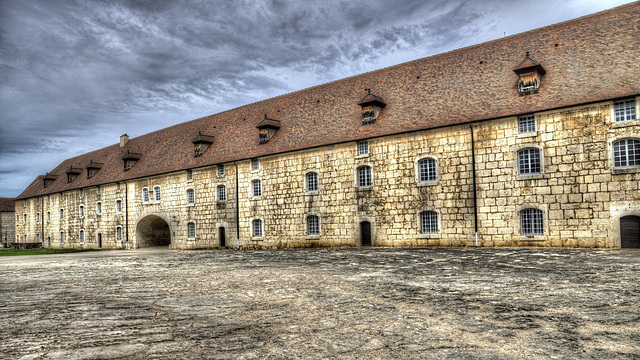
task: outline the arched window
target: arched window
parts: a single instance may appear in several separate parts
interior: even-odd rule
[[[320,221],[319,217],[314,215],[311,215],[307,217],[308,234],[311,235],[320,235]]]
[[[145,188],[142,189],[142,201],[144,202],[148,202],[149,200],[149,189],[145,187]]]
[[[119,214],[122,212],[122,200],[118,199],[117,201],[116,199],[116,213]]]
[[[27,214],[24,214],[23,217],[23,221],[26,225],[27,221]]]
[[[195,238],[195,223],[191,222],[189,222],[188,225],[188,238]]]
[[[613,152],[614,168],[625,168],[636,167],[640,166],[640,139],[623,139],[613,142]]]
[[[528,148],[518,151],[518,155],[519,173],[522,175],[537,174],[541,174],[541,165],[540,150],[536,148]]]
[[[80,205],[79,208],[79,217],[82,218],[84,217],[84,205]]]
[[[80,242],[81,244],[85,242],[85,234],[84,230],[80,230]]]
[[[96,213],[97,215],[101,215],[102,211],[102,206],[101,202],[97,202],[96,205]]]
[[[361,166],[357,168],[358,179],[358,186],[362,188],[364,187],[368,187],[372,186],[372,180],[371,167],[369,166]]]
[[[421,233],[424,234],[438,234],[438,214],[433,211],[425,211],[420,213]]]
[[[61,219],[64,218],[64,209],[60,209],[60,217]]]
[[[418,161],[419,181],[422,182],[427,182],[436,181],[437,176],[436,169],[436,163],[435,159],[431,158],[425,158]]]
[[[261,180],[254,180],[252,181],[253,197],[259,197],[262,195]]]
[[[154,189],[154,200],[156,201],[160,201],[161,199],[161,191],[160,186],[155,186]]]
[[[252,221],[253,233],[253,237],[262,237],[263,235],[263,221],[260,219],[255,219]]]
[[[318,174],[315,172],[310,172],[306,174],[307,191],[309,192],[318,191]]]
[[[187,196],[188,204],[195,204],[195,191],[192,189],[188,189],[187,192]]]
[[[121,242],[122,240],[122,228],[121,226],[117,226],[116,229],[116,241]]]
[[[38,213],[40,212],[36,213],[36,222],[40,222],[40,213]]]
[[[543,235],[543,212],[538,209],[531,209],[525,209],[520,212],[521,222],[521,234],[529,236],[536,235]]]
[[[219,185],[218,188],[218,201],[226,201],[226,186],[224,185]]]
[[[49,210],[47,213],[47,221],[50,221],[51,219],[51,214]]]
[[[61,244],[64,244],[64,231],[61,231],[60,234],[60,240]]]

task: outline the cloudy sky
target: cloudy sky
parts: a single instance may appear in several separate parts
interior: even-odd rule
[[[18,196],[36,176],[52,169],[64,159],[116,143],[123,132],[133,137],[178,123],[336,79],[479,43],[585,15],[629,2],[625,0],[600,0],[472,1],[458,0],[330,1],[192,1],[164,0],[110,1],[0,0],[0,197]]]

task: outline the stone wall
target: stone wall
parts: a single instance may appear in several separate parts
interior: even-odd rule
[[[168,225],[173,249],[218,248],[220,228],[225,228],[226,246],[246,248],[341,246],[360,246],[360,221],[369,221],[372,226],[372,245],[377,246],[473,246],[475,242],[471,130],[475,138],[478,223],[478,245],[486,246],[620,247],[619,231],[616,227],[620,217],[629,214],[640,215],[640,168],[612,169],[612,142],[625,137],[640,138],[640,121],[612,124],[612,101],[596,104],[536,113],[536,132],[519,135],[517,116],[475,123],[370,139],[368,155],[356,155],[357,143],[351,142],[259,158],[259,170],[252,169],[250,159],[224,165],[224,176],[216,165],[192,170],[192,179],[183,171],[124,182],[104,186],[72,191],[28,200],[25,207],[21,200],[16,203],[17,236],[27,234],[28,241],[34,241],[43,233],[46,247],[97,247],[98,234],[102,234],[102,248],[132,248],[144,246],[142,236]],[[542,150],[542,174],[521,176],[518,171],[517,152],[525,147]],[[543,214],[543,235],[522,236],[520,226],[520,211],[528,208],[540,209]],[[421,183],[418,178],[418,160],[429,157],[436,160],[437,180]],[[423,235],[420,226],[421,211],[435,211],[438,219],[438,232]],[[364,165],[372,167],[373,186],[364,189],[357,186],[357,168]],[[310,214],[320,217],[320,235],[308,235],[307,218]],[[318,173],[319,190],[306,192],[306,174],[311,171]],[[240,236],[236,236],[236,165],[237,169]],[[262,236],[253,237],[254,219],[262,220],[264,228]],[[251,183],[261,180],[262,195],[254,198]],[[226,188],[226,200],[219,200],[218,189],[223,184]],[[187,192],[192,188],[195,194],[195,204],[189,204]],[[116,240],[117,226],[122,226],[122,241]],[[195,225],[195,237],[188,234],[189,222]],[[102,215],[95,213],[98,200],[102,203]],[[160,187],[160,201],[154,199],[156,185]],[[122,200],[122,213],[116,213],[116,202]],[[79,241],[80,229],[85,230],[85,243]],[[149,201],[143,201],[144,188],[149,189]],[[65,244],[60,243],[60,231],[65,231]],[[84,217],[79,216],[79,205],[84,205]],[[60,218],[60,209],[65,209],[65,216]]]
[[[0,243],[0,247],[2,247],[2,244],[6,244],[14,242],[16,238],[15,233],[15,212],[0,212]]]

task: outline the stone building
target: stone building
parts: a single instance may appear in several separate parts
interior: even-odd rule
[[[43,239],[45,247],[132,248],[157,244],[179,249],[229,247],[254,248],[337,246],[539,246],[620,248],[640,246],[640,122],[638,118],[640,95],[640,3],[636,2],[589,16],[298,91],[184,123],[131,139],[123,135],[118,143],[65,161],[35,180],[18,198],[16,237],[31,242]]]
[[[16,199],[10,198],[0,198],[0,247],[8,247],[8,245],[16,240],[15,233],[15,219],[14,200]]]

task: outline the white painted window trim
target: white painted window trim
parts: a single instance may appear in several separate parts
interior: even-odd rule
[[[162,190],[160,186],[158,185],[154,185],[153,188],[153,202],[157,203],[161,202],[162,198]],[[160,195],[158,199],[158,194]]]
[[[196,193],[194,189],[192,188],[188,188],[186,191],[186,201],[188,206],[195,206],[196,200]],[[193,202],[190,201],[190,197],[189,194],[191,190],[193,193]]]
[[[320,175],[319,171],[315,169],[308,169],[304,174],[303,184],[304,188],[304,194],[307,195],[314,195],[318,194],[321,188]],[[315,190],[309,191],[308,175],[312,173],[316,173],[317,189]]]
[[[251,218],[250,221],[251,237],[250,235],[251,240],[260,240],[264,239],[265,235],[265,229],[264,222],[263,218]],[[260,220],[261,228],[261,236],[255,236],[255,225],[254,221],[257,221],[255,220]]]
[[[610,108],[611,118],[610,122],[614,128],[621,127],[625,127],[638,124],[640,121],[640,107],[639,100],[640,102],[640,97],[627,97],[629,98],[618,99],[610,102]],[[629,100],[634,100],[635,104],[635,112],[636,120],[628,120],[616,122],[615,115],[615,102],[627,101]]]
[[[354,166],[354,184],[355,188],[361,190],[365,190],[372,189],[375,185],[374,166],[370,163],[359,163],[361,164],[356,164],[356,166]],[[358,169],[365,166],[369,166],[371,174],[371,184],[368,186],[360,186]]]
[[[147,187],[143,187],[141,190],[141,199],[144,204],[149,203],[150,199],[149,188]],[[146,200],[145,197],[145,190],[146,192]]]
[[[261,199],[264,194],[264,188],[262,180],[258,178],[253,178],[255,179],[251,179],[249,187],[249,195],[250,199]],[[255,181],[259,181],[260,183],[260,194],[259,196],[255,196],[254,193],[254,183]]]
[[[426,186],[434,186],[438,184],[440,180],[440,167],[439,160],[436,156],[432,155],[425,155],[417,158],[414,162],[414,168],[416,185],[419,187]],[[433,159],[435,162],[436,180],[421,181],[420,170],[420,162],[426,159]]]

